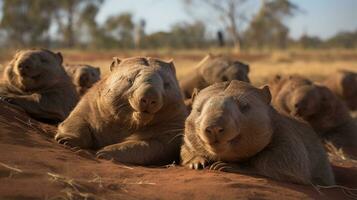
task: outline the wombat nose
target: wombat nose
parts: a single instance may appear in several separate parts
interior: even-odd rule
[[[294,105],[295,109],[302,109],[304,106],[304,104],[300,102],[298,103],[297,103]]]
[[[153,98],[147,97],[142,97],[144,98],[140,98],[142,99],[140,100],[143,106],[155,106],[157,104],[157,100]]]
[[[206,134],[213,135],[222,134],[224,132],[224,128],[223,128],[220,126],[216,125],[212,125],[205,128],[205,130]]]
[[[22,71],[29,69],[29,65],[25,64],[20,64],[19,66],[19,70]]]
[[[135,91],[134,96],[136,100],[136,101],[139,105],[138,109],[141,111],[146,111],[150,113],[154,113],[158,111],[162,106],[163,104],[162,97],[159,91],[154,88],[155,87],[149,86],[142,86]]]
[[[82,75],[80,78],[80,84],[81,86],[85,86],[89,81],[89,77],[86,75]]]

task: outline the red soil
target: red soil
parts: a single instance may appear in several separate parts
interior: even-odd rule
[[[351,198],[339,188],[323,189],[319,192],[311,186],[305,186],[278,182],[265,178],[205,170],[201,171],[196,171],[177,166],[153,167],[128,166],[112,162],[88,158],[64,148],[52,139],[56,127],[45,125],[27,117],[25,113],[16,110],[6,103],[0,102],[0,199],[16,199],[20,200],[45,199],[92,199],[346,199]],[[345,161],[334,164],[334,169],[336,176],[337,184],[357,188],[357,164]]]

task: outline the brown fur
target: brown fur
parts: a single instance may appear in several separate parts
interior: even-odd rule
[[[293,78],[289,77],[285,77],[275,83],[280,87],[280,90],[273,94],[273,104],[280,112],[308,122],[319,135],[322,139],[332,142],[336,147],[344,149],[357,148],[357,125],[350,115],[348,110],[344,103],[327,88],[323,86],[315,84],[308,80],[302,77],[297,77]],[[278,87],[272,84],[272,87]]]
[[[32,117],[50,123],[57,123],[63,121],[69,114],[76,104],[78,100],[75,89],[64,69],[62,65],[63,59],[61,53],[54,53],[48,50],[27,50],[19,51],[10,62],[5,69],[0,87],[0,95],[2,99],[22,108]]]
[[[201,89],[213,84],[219,82],[234,80],[238,80],[247,82],[251,82],[248,77],[249,70],[249,66],[241,62],[235,60],[235,61],[229,59],[225,57],[219,56],[214,56],[209,54],[198,64],[193,72],[185,79],[180,80],[180,86],[183,92],[185,99],[190,99],[194,88]]]
[[[341,70],[334,74],[333,74],[324,81],[323,84],[330,89],[333,93],[344,101],[351,110],[357,110],[357,73],[351,71]]]
[[[115,58],[111,66],[111,73],[96,84],[84,96],[71,114],[59,127],[58,132],[55,138],[59,143],[63,143],[73,147],[98,150],[97,155],[100,158],[113,159],[120,162],[145,165],[166,163],[174,161],[175,156],[179,156],[179,149],[184,126],[184,121],[187,114],[183,100],[179,88],[173,63],[168,63],[152,58],[135,57],[122,60],[116,59]]]
[[[90,88],[97,82],[101,79],[100,78],[101,73],[99,68],[98,67],[94,67],[89,65],[78,64],[76,65],[65,65],[65,69],[68,75],[71,77],[72,81],[76,88],[77,92],[80,96],[83,96],[87,91]]]
[[[333,174],[322,145],[313,131],[310,127],[293,119],[277,113],[270,105],[271,98],[269,88],[259,89],[240,81],[233,81],[229,82],[218,83],[206,88],[194,96],[193,109],[186,121],[185,128],[184,144],[181,151],[182,165],[197,169],[213,162],[219,161],[227,163],[225,171],[235,171],[243,168],[253,173],[273,178],[279,180],[302,184],[313,184],[330,185],[334,184]],[[217,166],[214,162],[212,166]]]

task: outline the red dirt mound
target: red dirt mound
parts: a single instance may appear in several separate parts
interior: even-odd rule
[[[323,189],[319,192],[311,186],[303,186],[279,182],[260,177],[254,177],[238,174],[233,174],[206,170],[200,171],[189,170],[175,165],[162,167],[148,167],[128,166],[108,161],[86,158],[67,149],[56,143],[52,138],[56,127],[45,125],[27,117],[25,113],[18,111],[6,103],[0,101],[0,199],[30,200],[35,199],[347,199],[354,196],[337,188],[329,189]],[[350,187],[357,187],[357,165],[351,162],[340,162],[334,167],[338,184]]]

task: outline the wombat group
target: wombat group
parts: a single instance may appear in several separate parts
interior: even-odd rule
[[[0,85],[0,100],[24,111],[31,117],[42,122],[56,125],[58,129],[54,139],[59,143],[74,150],[88,151],[99,159],[106,159],[133,165],[156,166],[178,162],[183,166],[193,170],[207,169],[263,176],[277,180],[300,184],[335,185],[334,175],[327,154],[329,150],[326,146],[331,145],[342,150],[346,157],[357,159],[357,124],[349,112],[357,109],[357,73],[349,71],[338,71],[319,83],[298,75],[275,75],[264,86],[256,87],[249,83],[249,65],[225,56],[207,55],[183,80],[177,80],[174,62],[149,57],[113,58],[108,75],[101,77],[100,69],[86,64],[80,65],[63,65],[63,55],[44,49],[19,50],[5,67]]]

